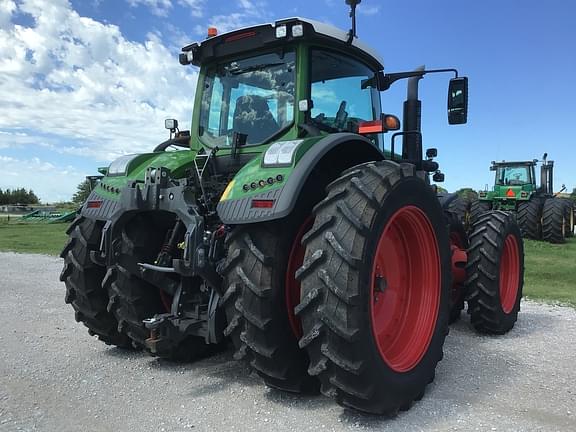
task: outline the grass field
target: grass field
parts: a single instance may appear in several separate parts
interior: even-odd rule
[[[576,306],[576,239],[572,238],[565,245],[552,245],[547,243],[525,240],[525,282],[524,293],[526,297],[551,302],[558,302]],[[0,251],[11,251],[27,253],[39,253],[53,255],[58,255],[66,240],[65,230],[69,224],[52,224],[8,223],[0,217]]]

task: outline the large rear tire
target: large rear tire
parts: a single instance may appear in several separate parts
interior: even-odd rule
[[[537,198],[533,198],[530,200],[525,202],[521,202],[518,204],[517,217],[517,221],[523,236],[528,239],[539,240],[542,238],[542,201]]]
[[[565,228],[565,237],[568,238],[574,237],[574,226],[575,222],[574,215],[574,202],[570,199],[564,199],[565,207],[565,221],[566,219]]]
[[[474,200],[471,204],[470,211],[470,228],[474,223],[474,222],[478,220],[481,215],[491,210],[492,206],[491,202],[487,201]]]
[[[543,215],[542,219],[543,233],[542,237],[544,241],[557,244],[565,243],[566,225],[565,208],[563,200],[556,198],[549,198],[545,200],[543,208]]]
[[[241,287],[241,302],[237,303],[237,309],[241,310],[246,328],[241,334],[241,339],[247,348],[251,366],[263,379],[268,386],[289,392],[317,392],[319,384],[317,379],[309,376],[307,372],[309,361],[307,353],[298,347],[298,323],[294,321],[291,293],[287,288],[294,288],[292,281],[288,281],[288,274],[292,268],[292,279],[296,267],[290,264],[294,241],[304,221],[294,219],[278,223],[260,224],[237,227],[233,233],[229,248],[229,254],[239,257],[228,272],[227,281],[228,287]]]
[[[109,300],[107,291],[102,285],[106,269],[91,260],[90,253],[98,251],[102,231],[102,224],[94,220],[88,219],[79,215],[72,223],[66,232],[69,236],[69,240],[60,255],[64,260],[64,266],[59,279],[65,283],[66,287],[65,301],[74,308],[76,321],[81,322],[88,328],[88,332],[107,344],[123,347],[130,347],[130,338],[117,331],[118,323],[115,317],[107,311],[107,305]]]
[[[189,337],[179,342],[164,341],[160,348],[151,353],[145,341],[152,335],[143,322],[144,319],[151,318],[155,315],[168,312],[169,303],[157,287],[145,281],[142,275],[132,271],[123,264],[122,256],[127,256],[131,258],[130,262],[153,262],[161,246],[163,239],[163,233],[159,230],[152,228],[146,218],[137,216],[126,225],[122,231],[121,253],[116,264],[108,269],[103,284],[108,289],[110,300],[107,308],[116,318],[118,322],[118,329],[129,336],[135,348],[144,348],[152,355],[175,361],[188,361],[205,356],[210,350],[210,345],[206,344],[204,339],[199,337]]]
[[[447,210],[453,214],[455,214],[458,219],[464,227],[468,226],[470,215],[470,208],[471,204],[469,200],[461,197],[458,197],[449,203]]]
[[[471,317],[471,323],[478,332],[493,334],[504,334],[513,328],[518,316],[522,294],[524,270],[524,255],[522,237],[518,226],[512,214],[501,211],[491,211],[483,215],[473,226],[473,230],[470,236],[470,247],[468,254],[467,274],[468,278],[466,282],[467,292],[468,311]]]
[[[369,413],[392,414],[408,407],[423,396],[425,388],[434,378],[436,365],[443,357],[443,345],[448,329],[451,273],[448,231],[441,206],[431,189],[416,173],[413,165],[384,161],[363,164],[346,171],[328,186],[328,196],[315,207],[315,223],[304,238],[306,253],[304,263],[297,273],[302,285],[301,301],[296,310],[302,321],[303,335],[299,343],[310,355],[309,374],[320,377],[323,393],[335,397],[339,404]]]

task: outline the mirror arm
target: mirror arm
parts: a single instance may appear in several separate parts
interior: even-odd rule
[[[458,79],[458,73],[457,69],[451,68],[445,69],[438,69],[418,71],[402,72],[393,73],[387,74],[381,71],[376,75],[375,80],[379,91],[383,91],[388,90],[393,83],[399,80],[414,77],[422,77],[427,74],[432,73],[442,73],[449,72],[454,73],[454,77]],[[369,79],[362,82],[362,88],[366,88],[374,83],[373,79]]]

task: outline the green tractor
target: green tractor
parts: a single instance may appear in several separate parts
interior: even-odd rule
[[[547,160],[546,152],[541,160],[540,187],[536,184],[536,170],[539,160],[509,162],[511,161],[492,162],[490,170],[495,172],[495,182],[492,191],[483,190],[478,193],[478,200],[472,203],[469,219],[474,220],[487,210],[495,209],[515,213],[521,230],[524,237],[537,240],[543,240],[553,243],[564,243],[566,238],[573,236],[574,222],[574,205],[571,200],[558,197],[553,191],[553,174],[554,162]]]
[[[467,81],[453,69],[384,73],[381,58],[356,37],[354,13],[358,0],[346,0],[352,9],[353,29],[348,32],[314,21],[294,17],[217,35],[184,47],[179,62],[200,67],[191,130],[180,132],[176,120],[165,121],[172,136],[150,153],[126,155],[111,163],[68,230],[69,240],[62,253],[66,300],[74,308],[76,318],[104,343],[145,350],[156,356],[174,360],[188,360],[205,356],[231,342],[237,359],[245,359],[270,387],[292,392],[324,392],[341,404],[367,413],[392,414],[421,399],[442,357],[449,321],[457,319],[466,299],[472,324],[480,333],[503,334],[512,328],[517,319],[523,283],[523,243],[515,219],[502,211],[489,211],[476,221],[470,236],[447,209],[447,197],[438,197],[428,177],[443,180],[432,148],[423,157],[418,80],[437,71],[452,73],[448,94],[448,123],[461,124],[467,120]],[[382,113],[379,94],[399,79],[409,79],[401,129],[397,116]],[[390,151],[384,151],[384,133],[394,130]]]

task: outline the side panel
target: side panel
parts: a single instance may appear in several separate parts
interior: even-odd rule
[[[292,212],[306,183],[315,168],[316,168],[336,151],[345,149],[347,157],[338,159],[339,163],[344,169],[362,162],[373,160],[381,160],[385,157],[376,146],[368,139],[359,135],[350,133],[336,133],[328,136],[315,143],[295,164],[292,170],[288,170],[285,182],[280,187],[256,194],[247,191],[243,197],[239,192],[229,194],[233,196],[242,196],[241,198],[221,200],[217,208],[220,219],[226,224],[240,224],[262,222],[283,218]],[[270,208],[253,208],[253,200],[268,200],[272,201]],[[236,191],[242,187],[243,182],[239,181],[233,186]],[[238,173],[237,178],[240,179],[244,177],[243,169]],[[270,168],[262,168],[263,171]],[[263,178],[267,175],[263,173]]]

